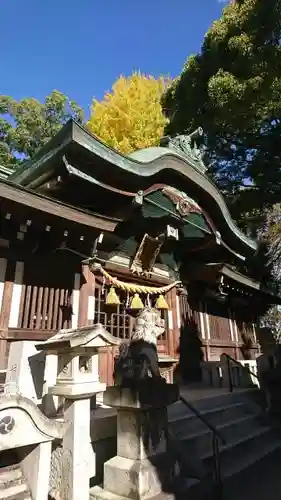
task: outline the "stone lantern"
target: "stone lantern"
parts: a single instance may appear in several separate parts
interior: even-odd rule
[[[89,500],[89,480],[95,473],[95,456],[92,449],[90,439],[90,404],[91,398],[95,398],[97,394],[104,391],[106,386],[99,381],[98,364],[98,349],[118,344],[118,339],[109,334],[101,324],[76,329],[62,330],[40,345],[36,345],[36,349],[55,353],[58,358],[58,371],[55,385],[48,389],[51,394],[65,398],[64,409],[64,419],[67,429],[63,437],[62,470],[61,500]]]
[[[56,384],[50,389],[51,393],[56,395],[75,398],[81,395],[89,395],[100,392],[105,391],[105,384],[101,384],[99,380],[98,365],[98,349],[111,346],[117,344],[117,339],[110,335],[100,323],[90,327],[82,328],[78,330],[62,330],[43,344],[37,346],[38,349],[55,351],[58,357],[58,370]]]

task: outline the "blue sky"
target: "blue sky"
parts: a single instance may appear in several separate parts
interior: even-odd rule
[[[169,75],[173,77],[179,74],[188,55],[199,50],[205,33],[213,20],[219,17],[224,2],[217,0],[143,0],[139,2],[127,0],[0,0],[1,77],[0,82],[0,94],[7,94],[17,99],[33,96],[41,100],[54,89],[58,89],[79,103],[88,112],[93,96],[99,99],[109,90],[120,74],[128,76],[135,70],[154,75]]]

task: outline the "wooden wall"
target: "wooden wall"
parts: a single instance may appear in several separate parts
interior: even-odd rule
[[[193,331],[190,335],[197,338],[202,353],[202,357],[206,360],[219,360],[221,354],[225,352],[236,359],[253,359],[256,355],[258,348],[255,331],[255,324],[252,322],[246,322],[240,319],[238,313],[231,311],[223,305],[207,304],[199,301],[195,302],[189,301],[188,296],[180,296],[180,302],[182,327],[182,334],[186,330],[188,335],[188,325],[193,325]]]
[[[103,323],[111,334],[123,339],[130,338],[135,319],[125,313],[126,296],[121,297],[122,305],[110,309],[105,305],[106,291],[90,271],[87,265],[81,265],[80,259],[73,260],[67,253],[62,252],[42,259],[10,260],[0,256],[0,369],[6,366],[9,342],[13,340],[43,340],[54,334],[60,328],[74,328],[99,322]],[[198,302],[194,303],[186,296],[178,296],[175,289],[169,292],[166,297],[170,310],[161,312],[166,321],[166,330],[158,342],[158,353],[177,358],[187,352],[187,361],[200,353],[205,360],[217,360],[224,351],[237,359],[252,359],[257,351],[254,325],[240,321],[231,311]],[[103,382],[112,383],[113,364],[116,348],[101,351],[100,362],[100,375]],[[185,351],[181,348],[185,342]]]
[[[64,255],[58,253],[41,259],[28,259],[24,261],[10,260],[0,256],[0,367],[4,368],[7,362],[8,346],[11,340],[43,340],[54,334],[58,329],[79,326],[79,316],[85,307],[79,308],[79,298],[82,293],[83,283],[83,274],[75,271],[82,267]]]
[[[95,277],[90,271],[88,266],[72,260],[67,253],[60,253],[40,259],[28,259],[24,261],[9,260],[5,258],[0,258],[0,367],[4,368],[7,364],[8,347],[11,341],[22,340],[44,340],[54,334],[60,328],[75,328],[99,322],[103,324],[111,334],[121,339],[129,339],[134,325],[134,318],[126,313],[126,296],[121,296],[121,305],[109,308],[106,303],[107,288],[103,288],[101,280],[95,281]],[[174,334],[178,329],[175,309],[168,311],[161,311],[166,323],[165,333],[158,340],[158,349],[160,354],[169,355],[175,355],[179,335]],[[102,382],[112,383],[113,366],[117,348],[110,348],[100,352],[100,377]],[[175,290],[169,292],[166,298],[171,308],[175,302]]]

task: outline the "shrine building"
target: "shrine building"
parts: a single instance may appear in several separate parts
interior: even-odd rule
[[[166,325],[165,333],[157,340],[160,362],[173,373],[178,371],[184,380],[200,378],[200,368],[205,361],[217,361],[223,352],[238,360],[255,359],[259,351],[257,336],[258,316],[271,304],[280,301],[248,271],[257,257],[257,243],[243,233],[232,219],[223,196],[211,180],[196,143],[196,134],[163,140],[161,146],[144,149],[125,156],[107,146],[74,121],[70,121],[24,167],[12,174],[4,169],[0,177],[1,222],[0,241],[0,365],[5,369],[10,343],[21,340],[44,341],[59,330],[100,323],[104,324],[108,332],[121,339],[129,339],[134,325],[135,312],[149,303],[160,309]],[[101,352],[99,364],[101,382],[112,383],[114,347]]]

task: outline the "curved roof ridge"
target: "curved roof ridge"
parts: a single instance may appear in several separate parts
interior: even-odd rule
[[[140,150],[126,156],[103,143],[100,139],[94,136],[82,126],[71,120],[63,128],[34,158],[27,167],[25,171],[21,171],[11,176],[11,181],[24,186],[35,188],[40,178],[44,178],[55,156],[65,154],[65,147],[74,142],[95,156],[120,169],[120,173],[123,177],[122,183],[127,172],[130,179],[134,176],[142,178],[142,185],[146,185],[146,180],[164,174],[163,177],[169,177],[168,181],[174,187],[178,187],[180,179],[170,180],[172,174],[185,178],[192,183],[207,196],[215,209],[219,211],[229,229],[242,244],[253,251],[257,250],[257,243],[242,232],[232,218],[223,196],[215,184],[192,158],[186,155],[182,155],[170,148],[160,147],[147,148],[147,152]]]
[[[62,439],[65,427],[65,423],[50,419],[44,415],[33,401],[19,394],[7,395],[3,394],[0,398],[0,412],[5,410],[12,409],[18,409],[24,411],[29,417],[32,421],[37,430],[49,437],[51,439]]]

